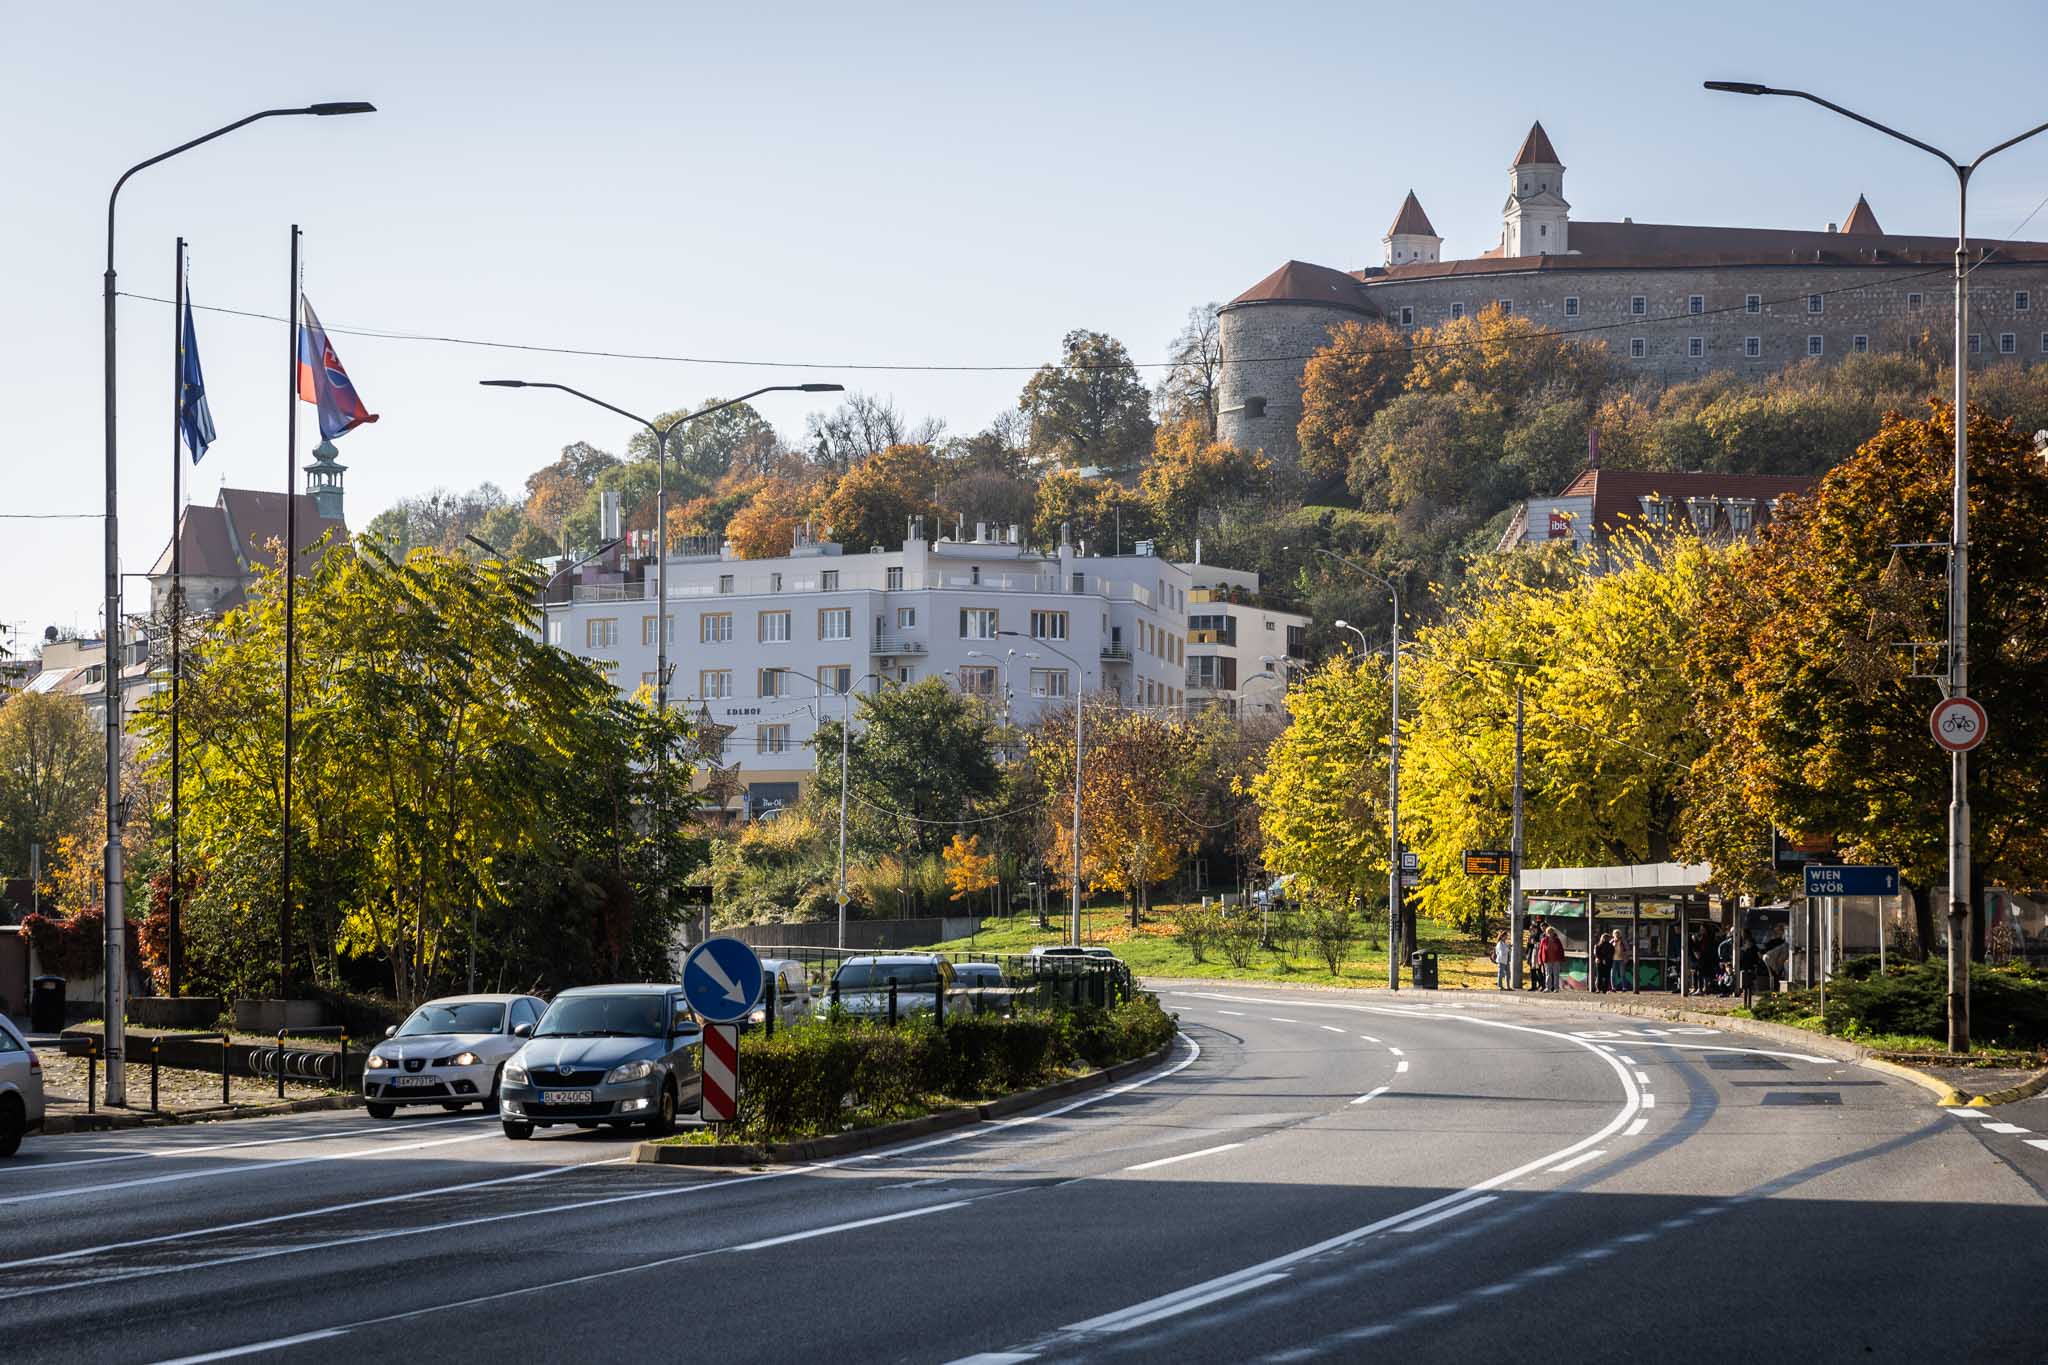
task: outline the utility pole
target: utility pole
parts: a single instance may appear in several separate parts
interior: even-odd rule
[[[1522,885],[1524,842],[1524,795],[1523,778],[1524,692],[1522,678],[1517,674],[1513,768],[1510,897],[1511,988],[1519,992],[1523,984],[1523,965],[1522,942],[1525,918]],[[1591,971],[1591,948],[1592,918],[1589,910],[1588,919],[1589,951],[1588,964]]]

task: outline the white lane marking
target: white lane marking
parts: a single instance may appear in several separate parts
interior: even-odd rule
[[[1549,1168],[1549,1173],[1560,1173],[1568,1171],[1593,1160],[1605,1154],[1604,1149],[1595,1149],[1583,1153],[1561,1164]]]
[[[1300,1022],[1294,1019],[1279,1017],[1269,1017],[1269,1021],[1274,1022],[1295,1023]]]
[[[2025,1145],[2043,1150],[2048,1150],[2048,1140],[2040,1139],[2027,1139]]]
[[[1244,1012],[1218,1009],[1215,1013],[1236,1017],[1245,1017]]]
[[[385,1144],[350,1152],[293,1158],[276,1161],[253,1161],[227,1166],[87,1185],[71,1186],[0,1198],[0,1206],[28,1203],[70,1196],[86,1195],[240,1174],[267,1173],[309,1164],[333,1162],[484,1140],[498,1135],[486,1132],[421,1142]]]
[[[1161,1158],[1127,1167],[1123,1170],[1131,1172],[1149,1170],[1237,1148],[1245,1145],[1240,1142],[1232,1142],[1195,1151]]]
[[[1487,1194],[1440,1210],[1423,1218],[1396,1227],[1391,1230],[1398,1233],[1416,1232],[1496,1201],[1497,1196]]]
[[[1642,1107],[1647,1110],[1655,1108],[1655,1098],[1653,1094],[1646,1092],[1641,1097]]]
[[[1390,1054],[1396,1057],[1400,1057],[1405,1055],[1402,1049],[1390,1046],[1388,1050]]]
[[[1172,1296],[1164,1296],[1173,1299],[1171,1303],[1154,1302],[1160,1306],[1105,1330],[1123,1331],[1142,1327],[1165,1318],[1206,1306],[1225,1298],[1259,1289],[1286,1278],[1282,1273],[1269,1273],[1221,1285],[1212,1281]]]
[[[341,1329],[328,1329],[207,1353],[181,1357],[160,1363],[163,1365],[194,1365],[234,1358],[345,1335]]]
[[[1639,1084],[1646,1086],[1650,1084],[1649,1076],[1643,1071],[1639,1069],[1634,1073]]]
[[[475,1124],[487,1121],[477,1115],[464,1118],[414,1121],[398,1125],[384,1123],[318,1133],[191,1146],[163,1146],[147,1150],[53,1162],[36,1161],[4,1173],[19,1174],[147,1159],[171,1159],[208,1154],[221,1151],[334,1140],[373,1134],[400,1134],[415,1129],[460,1124]]]
[[[1962,1108],[1950,1108],[1946,1112],[1958,1118],[1971,1119],[1981,1119],[1989,1117],[1988,1111]]]
[[[1017,1365],[1037,1358],[1036,1353],[1024,1352],[982,1352],[970,1356],[958,1358],[948,1365]]]
[[[1845,1060],[1784,1051],[1777,1051],[1759,1048],[1704,1044],[1668,1042],[1644,1039],[1638,1039],[1635,1046],[1653,1046],[1691,1050],[1705,1050],[1784,1058],[1819,1064],[1837,1063]]]
[[[1633,1058],[1623,1055],[1617,1053],[1618,1059],[1624,1064],[1632,1067],[1638,1065]]]
[[[1409,1061],[1403,1060],[1397,1063],[1396,1070],[1397,1074],[1409,1072]]]
[[[1366,1041],[1377,1044],[1381,1043],[1380,1039],[1371,1035],[1361,1033],[1357,1035]]]
[[[1319,1025],[1322,1029],[1336,1033],[1342,1034],[1346,1030],[1330,1025]]]
[[[951,1202],[831,1225],[754,1241],[728,1248],[734,1252],[756,1251],[853,1230],[881,1225],[962,1208],[974,1200],[958,1200]]]
[[[1981,1131],[2010,1135],[2023,1134],[2033,1131],[2022,1126],[2004,1122],[1988,1122],[1981,1125]]]
[[[1366,1103],[1389,1090],[1390,1086],[1382,1085],[1349,1102],[1350,1105],[1361,1105]]]
[[[1623,1136],[1632,1137],[1641,1134],[1647,1123],[1647,1118],[1637,1117],[1624,1131]]]

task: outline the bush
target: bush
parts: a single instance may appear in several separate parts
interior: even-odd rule
[[[1222,914],[1218,909],[1204,908],[1184,908],[1173,915],[1176,941],[1188,948],[1195,964],[1205,962],[1207,950],[1217,942],[1221,931]]]
[[[1306,911],[1308,936],[1317,953],[1333,976],[1339,974],[1342,963],[1357,934],[1356,924],[1348,906],[1339,902],[1335,905],[1319,905]]]
[[[1232,967],[1241,970],[1248,969],[1260,944],[1261,931],[1258,914],[1248,909],[1241,908],[1233,912],[1226,912],[1220,917],[1217,942]]]
[[[1939,1038],[1946,1035],[1947,971],[1944,961],[1902,964],[1879,975],[1874,956],[1844,961],[1829,984],[1824,1023],[1827,1032],[1849,1036],[1865,1033],[1910,1035]],[[2025,966],[1999,967],[1971,965],[1971,1019],[1973,1039],[1981,1043],[2026,1047],[2048,1043],[2048,978]],[[1753,1012],[1758,1019],[1791,1020],[1814,1015],[1819,1007],[1818,992],[1803,990],[1758,996]]]

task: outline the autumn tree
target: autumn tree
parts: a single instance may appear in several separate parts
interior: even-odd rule
[[[814,463],[825,470],[842,474],[876,454],[897,446],[932,446],[944,434],[945,422],[932,418],[913,420],[904,415],[889,398],[850,391],[834,411],[807,417],[805,444]]]
[[[1175,874],[1196,842],[1200,824],[1191,813],[1202,778],[1195,762],[1200,751],[1197,732],[1187,722],[1099,698],[1084,700],[1081,777],[1082,875],[1092,889],[1113,891],[1128,898],[1134,926],[1148,906],[1150,886]],[[1034,771],[1039,775],[1049,809],[1070,809],[1074,800],[1074,716],[1071,706],[1045,710],[1026,742]],[[1043,860],[1056,878],[1070,877],[1073,855],[1071,822],[1049,818],[1042,827],[1049,838]]]
[[[982,851],[979,837],[956,833],[942,852],[948,884],[959,898],[967,900],[976,893],[994,887],[998,881],[993,853]]]
[[[891,445],[850,468],[819,508],[819,514],[837,542],[858,549],[901,546],[911,517],[925,517],[928,535],[935,534],[941,517],[933,497],[943,477],[943,469],[930,446],[921,445]]]
[[[1272,495],[1275,482],[1275,466],[1259,451],[1245,451],[1208,437],[1199,419],[1187,418],[1161,425],[1156,434],[1153,457],[1142,475],[1140,490],[1162,527],[1166,528],[1176,553],[1189,554],[1205,515],[1216,517],[1243,504],[1260,501]]]
[[[1085,478],[1069,468],[1052,472],[1039,481],[1031,529],[1033,543],[1049,547],[1059,543],[1062,525],[1067,526],[1075,542],[1087,542],[1091,553],[1119,553],[1139,540],[1154,537],[1160,529],[1153,503],[1140,492],[1111,479]]]
[[[0,702],[0,867],[15,875],[25,875],[31,865],[30,846],[41,845],[47,856],[53,853],[59,837],[76,831],[97,803],[103,789],[103,747],[100,733],[81,699],[65,694],[21,691]]]
[[[1111,471],[1135,468],[1143,458],[1151,440],[1150,394],[1121,342],[1102,333],[1074,329],[1063,338],[1061,360],[1036,372],[1023,388],[1017,407],[1031,421],[1031,447],[1035,453],[1070,467],[1097,467]]]
[[[1302,413],[1297,428],[1303,471],[1317,478],[1344,477],[1373,417],[1383,405],[1401,391],[1411,367],[1410,336],[1390,323],[1348,321],[1331,330],[1329,340],[1306,361],[1302,385]]]

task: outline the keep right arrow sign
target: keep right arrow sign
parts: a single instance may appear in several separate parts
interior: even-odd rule
[[[1937,704],[1930,715],[1930,728],[1938,744],[1952,752],[1966,752],[1978,746],[1988,732],[1988,719],[1984,710],[1975,700],[1967,697],[1951,697]]]

